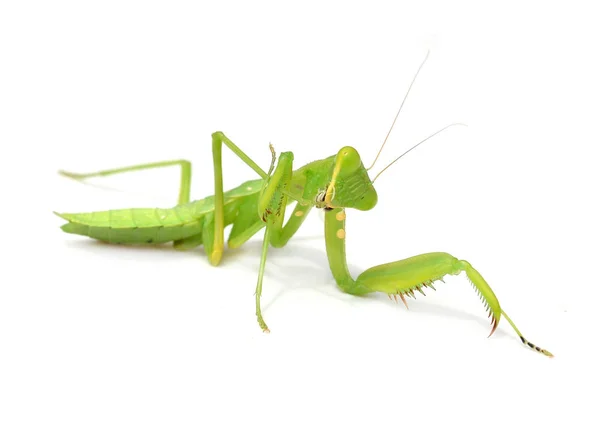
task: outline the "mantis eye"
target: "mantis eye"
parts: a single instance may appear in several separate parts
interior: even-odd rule
[[[338,153],[336,159],[337,164],[339,167],[339,174],[342,176],[349,175],[355,172],[362,164],[360,156],[358,152],[352,147],[342,147]]]

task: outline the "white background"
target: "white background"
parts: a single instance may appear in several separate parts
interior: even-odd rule
[[[3,422],[400,421],[599,421],[595,394],[585,384],[597,385],[598,209],[599,81],[597,13],[580,1],[558,8],[551,2],[310,2],[135,2],[4,1],[0,9],[0,103],[2,252],[0,259],[0,418]],[[169,248],[114,247],[63,233],[52,211],[73,212],[130,207],[169,207],[177,200],[178,170],[164,169],[91,181],[96,187],[58,177],[56,170],[89,171],[166,159],[187,158],[194,162],[192,196],[197,199],[212,193],[210,134],[220,129],[266,169],[269,159],[268,142],[279,151],[293,150],[298,165],[333,154],[343,145],[354,145],[370,164],[415,72],[428,50],[431,55],[418,79],[377,169],[434,131],[453,121],[470,125],[452,128],[407,155],[377,181],[380,203],[370,212],[347,211],[347,258],[354,276],[371,266],[429,251],[446,251],[473,264],[483,274],[526,337],[557,355],[553,360],[525,349],[504,319],[491,339],[485,312],[463,275],[451,278],[404,309],[382,294],[358,299],[339,292],[329,272],[318,213],[313,213],[286,249],[270,251],[263,293],[263,312],[272,334],[263,335],[255,322],[253,298],[262,236],[226,255],[219,269],[208,265],[201,248],[184,254]],[[256,176],[228,151],[223,163],[227,188]]]

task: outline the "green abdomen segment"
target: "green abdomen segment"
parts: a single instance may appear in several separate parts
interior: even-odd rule
[[[157,244],[184,239],[202,233],[202,219],[193,215],[189,207],[176,207],[171,209],[147,208],[114,210],[76,214],[60,213],[55,213],[69,222],[60,228],[65,232],[85,236],[111,243],[122,244]]]

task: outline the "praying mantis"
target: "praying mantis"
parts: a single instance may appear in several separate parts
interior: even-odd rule
[[[371,180],[369,173],[384,147],[419,72],[427,59],[427,55],[413,79],[383,143],[372,165],[366,169],[357,150],[349,146],[342,147],[335,155],[314,161],[294,170],[294,156],[292,152],[281,152],[278,157],[270,144],[271,158],[270,168],[267,173],[222,132],[212,133],[212,150],[214,173],[214,195],[195,201],[190,201],[191,163],[186,160],[163,161],[88,173],[58,172],[64,176],[78,180],[135,171],[165,167],[179,166],[181,171],[178,205],[170,209],[154,208],[140,208],[102,211],[86,213],[54,213],[68,222],[60,228],[67,233],[85,236],[113,244],[160,244],[172,242],[176,250],[190,250],[203,244],[209,263],[215,266],[219,265],[225,251],[224,228],[232,226],[227,242],[227,248],[238,248],[264,227],[264,233],[255,296],[257,322],[264,332],[270,331],[262,315],[260,302],[265,268],[269,247],[283,248],[301,226],[312,208],[323,209],[326,252],[331,272],[340,290],[348,294],[359,296],[377,292],[385,293],[397,302],[399,298],[408,309],[406,297],[415,298],[415,290],[424,295],[423,289],[432,288],[447,275],[456,275],[464,271],[478,293],[491,319],[491,336],[497,328],[502,315],[508,321],[524,345],[549,357],[554,357],[551,353],[528,341],[502,308],[495,294],[484,278],[468,261],[459,259],[445,252],[427,253],[369,268],[354,279],[348,269],[345,250],[346,234],[346,208],[367,211],[373,209],[379,197],[373,185],[378,176],[411,150],[454,124],[445,127],[421,141],[388,165]],[[258,179],[248,181],[229,191],[223,189],[222,149],[223,144],[259,175]],[[297,204],[284,225],[287,202]]]

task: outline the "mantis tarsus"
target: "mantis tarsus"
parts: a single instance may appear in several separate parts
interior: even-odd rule
[[[270,169],[267,173],[221,132],[212,133],[212,147],[214,171],[214,195],[190,203],[191,163],[185,160],[158,162],[83,174],[60,171],[62,175],[79,180],[91,177],[170,166],[181,166],[181,177],[178,205],[170,209],[151,208],[114,210],[86,213],[55,213],[69,222],[60,227],[67,233],[81,235],[116,244],[158,244],[172,242],[176,249],[186,250],[203,245],[210,263],[215,266],[220,263],[224,250],[224,228],[233,224],[227,243],[228,248],[238,248],[265,227],[258,278],[255,295],[257,320],[264,332],[269,330],[262,316],[260,302],[264,272],[269,246],[283,248],[299,228],[313,207],[325,209],[325,232],[326,250],[331,271],[339,287],[343,292],[354,295],[382,292],[397,301],[398,297],[406,305],[406,296],[415,298],[415,291],[422,293],[424,288],[434,288],[433,284],[447,275],[455,275],[464,271],[482,299],[492,323],[491,337],[503,315],[526,346],[547,356],[552,354],[526,340],[510,318],[501,307],[495,294],[481,275],[470,263],[443,252],[428,253],[369,268],[353,280],[348,270],[345,251],[345,208],[352,208],[364,211],[370,210],[377,204],[377,195],[373,183],[380,173],[371,181],[368,172],[378,158],[417,76],[417,72],[396,115],[384,142],[371,167],[365,168],[357,151],[349,146],[341,148],[337,154],[293,170],[293,152],[282,152],[277,161],[274,149],[270,146],[272,157]],[[223,143],[259,175],[260,179],[250,180],[231,190],[224,192],[222,174],[222,149]],[[296,201],[295,209],[284,226],[284,217],[288,201]]]

